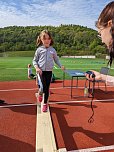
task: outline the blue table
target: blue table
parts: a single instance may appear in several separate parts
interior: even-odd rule
[[[77,79],[76,87],[78,87],[78,78],[80,77],[85,77],[85,72],[84,72],[80,70],[64,70],[63,77],[63,87],[65,87],[64,82],[65,78],[65,74],[68,74],[71,78],[71,87],[70,85],[71,89],[71,97],[72,99],[72,95],[73,81],[74,77],[76,77]]]

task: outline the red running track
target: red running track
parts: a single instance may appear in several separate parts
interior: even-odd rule
[[[108,86],[108,91],[107,95],[103,90],[104,88],[101,87],[101,90],[96,89],[95,94],[95,100],[101,100],[98,102],[94,102],[94,105],[93,105],[95,113],[94,118],[94,123],[90,124],[88,123],[88,119],[92,113],[91,111],[90,102],[84,102],[91,99],[80,97],[79,98],[75,97],[71,100],[70,93],[70,88],[62,88],[62,81],[57,81],[51,84],[51,89],[52,93],[50,97],[49,96],[51,114],[57,146],[58,149],[66,147],[68,151],[86,148],[98,147],[114,145],[114,99],[114,88]],[[1,107],[2,105],[0,105],[0,121],[1,119],[0,128],[0,148],[1,152],[11,151],[14,152],[35,152],[36,124],[36,106],[34,105],[13,107],[12,105],[27,104],[35,104],[36,100],[34,93],[38,91],[34,81],[16,81],[14,82],[0,82],[0,99],[7,101],[3,106],[8,106],[5,108]],[[83,88],[77,88],[79,89],[73,88],[73,95],[79,94],[79,96],[83,96]],[[84,81],[80,79],[79,84],[80,86],[84,86]],[[65,81],[66,85],[70,85],[70,81]],[[114,150],[109,150],[110,152]]]
[[[9,152],[7,151],[16,152],[35,152],[36,125],[36,106],[33,105],[29,106],[17,106],[21,104],[35,103],[36,100],[34,94],[37,90],[18,90],[21,89],[29,89],[37,87],[33,81],[19,81],[17,82],[0,82],[0,99],[5,100],[5,104],[0,104],[0,148],[0,152]],[[1,106],[6,106],[6,108],[1,108]],[[15,107],[12,106],[15,105]]]
[[[94,100],[96,101],[97,99],[97,102],[93,102],[93,106],[95,114],[94,115],[94,122],[90,124],[88,121],[92,113],[90,104],[91,98],[86,98],[82,97],[78,98],[77,97],[72,99],[70,97],[70,89],[68,88],[62,88],[57,90],[53,90],[53,93],[50,98],[50,107],[52,120],[57,146],[58,149],[65,148],[69,151],[74,150],[76,150],[94,148],[97,150],[97,147],[104,147],[108,149],[107,146],[109,146],[113,145],[113,150],[101,150],[103,151],[114,152],[114,99],[114,89],[113,87],[109,87],[107,88],[108,92],[106,94],[105,89],[102,85],[99,90],[97,87],[95,91],[95,96]],[[78,89],[74,88],[73,93],[74,95],[78,93],[78,95],[83,96],[84,92],[84,90],[79,88]],[[84,87],[84,81],[80,81],[80,85]],[[68,86],[68,84],[70,82],[66,82]],[[56,98],[55,96],[56,93]]]

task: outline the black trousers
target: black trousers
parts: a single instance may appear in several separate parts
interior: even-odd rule
[[[44,99],[44,103],[47,103],[49,95],[49,89],[51,81],[52,73],[52,71],[42,71],[41,82],[42,80],[43,87]]]

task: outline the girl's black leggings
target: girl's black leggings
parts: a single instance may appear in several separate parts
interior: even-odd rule
[[[47,103],[49,95],[49,89],[51,81],[52,73],[52,71],[42,71],[41,82],[42,80],[43,87],[44,99],[44,103]]]

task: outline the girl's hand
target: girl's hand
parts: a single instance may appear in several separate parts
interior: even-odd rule
[[[40,68],[36,67],[36,73],[40,73],[38,74],[42,75],[42,70]]]
[[[61,66],[61,69],[64,70],[65,70],[65,66]]]

